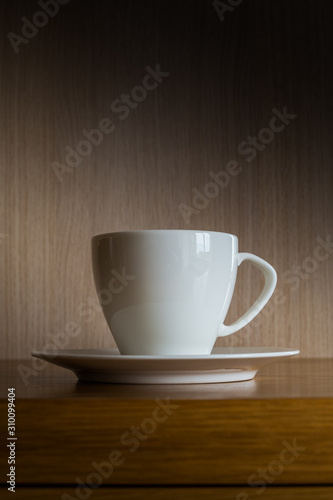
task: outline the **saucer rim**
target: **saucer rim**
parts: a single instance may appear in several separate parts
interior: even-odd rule
[[[251,349],[258,349],[251,352],[213,353],[219,349],[228,349],[221,347],[213,348],[212,353],[203,355],[121,355],[117,348],[103,349],[60,349],[56,351],[34,350],[30,353],[34,357],[46,356],[54,359],[60,356],[66,358],[87,358],[92,359],[97,357],[102,359],[147,360],[185,360],[235,359],[274,358],[290,356],[294,356],[300,354],[300,349],[281,347],[258,347],[249,348],[235,347],[229,349],[238,350]],[[100,351],[113,351],[104,354]]]

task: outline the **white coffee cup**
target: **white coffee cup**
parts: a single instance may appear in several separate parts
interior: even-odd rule
[[[265,305],[274,291],[277,279],[275,271],[272,266],[262,259],[250,253],[238,253],[238,238],[231,234],[207,231],[187,230],[138,230],[98,235],[92,238],[92,253],[93,271],[96,288],[105,317],[121,354],[130,355],[205,355],[210,354],[217,338],[234,333],[251,321]],[[249,261],[264,273],[265,285],[258,299],[242,317],[229,326],[223,324],[233,295],[238,266],[245,260]]]

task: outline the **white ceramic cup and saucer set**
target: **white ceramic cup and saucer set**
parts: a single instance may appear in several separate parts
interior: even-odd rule
[[[64,350],[57,353],[34,352],[33,355],[72,370],[80,380],[112,383],[167,384],[232,382],[252,379],[260,367],[282,358],[298,354],[299,350],[284,348],[213,348],[217,338],[233,334],[249,323],[261,311],[273,293],[277,282],[276,271],[266,261],[252,254],[238,252],[238,238],[232,234],[208,231],[192,230],[138,230],[97,235],[92,238],[92,257],[93,273],[97,292],[104,315],[117,345],[118,349],[82,350]],[[242,317],[230,325],[223,324],[233,296],[239,264],[248,260],[263,273],[265,282],[263,289],[257,300]]]

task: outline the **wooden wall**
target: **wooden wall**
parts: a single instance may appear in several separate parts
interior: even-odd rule
[[[114,345],[103,316],[96,307],[90,257],[90,237],[98,233],[132,229],[174,228],[214,230],[238,234],[240,250],[254,253],[269,261],[279,273],[278,293],[254,326],[217,343],[229,346],[276,346],[301,348],[303,357],[332,357],[333,248],[319,250],[318,241],[331,242],[332,226],[332,5],[331,1],[246,0],[219,16],[211,1],[73,0],[60,6],[54,17],[34,16],[41,8],[36,1],[12,0],[3,4],[0,20],[0,161],[1,183],[0,246],[1,280],[0,313],[3,358],[28,357],[33,348],[43,349],[53,334],[62,346],[60,333],[74,321],[81,333],[66,339],[70,348],[109,347]],[[228,322],[240,315],[258,295],[262,284],[260,274],[248,264],[242,265]],[[210,179],[209,173],[225,171],[235,159],[238,174],[231,176],[219,193],[186,221],[178,207],[181,203],[193,208],[193,188],[202,193]],[[103,134],[103,140],[71,167],[66,162],[66,146],[76,150],[86,131],[97,128],[105,117],[112,121],[113,130]],[[128,112],[117,112],[119,95],[134,92],[141,99],[138,88],[150,67],[158,65],[165,74],[161,82]],[[270,119],[285,107],[286,113],[295,115],[281,131],[264,130],[279,123]],[[23,27],[22,16],[43,25],[37,31]],[[55,175],[54,162],[64,165],[68,171]],[[260,137],[254,148],[245,143]],[[24,40],[8,34],[25,35]]]

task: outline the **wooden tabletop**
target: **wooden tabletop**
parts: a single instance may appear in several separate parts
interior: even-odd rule
[[[99,464],[119,459],[119,465],[114,465],[112,474],[108,474],[94,498],[107,499],[109,494],[104,488],[111,488],[117,498],[167,498],[174,487],[173,498],[222,498],[245,499],[252,498],[254,480],[259,481],[264,470],[270,479],[265,482],[267,490],[262,498],[279,499],[282,485],[284,498],[320,499],[333,498],[333,359],[299,359],[295,358],[275,363],[260,370],[254,380],[245,382],[193,385],[125,385],[82,383],[69,371],[49,365],[35,375],[30,376],[27,386],[19,375],[18,366],[31,367],[31,360],[2,361],[0,379],[1,389],[0,408],[2,428],[6,430],[7,393],[8,387],[16,387],[17,460],[18,483],[30,487],[25,496],[17,498],[43,498],[50,494],[48,488],[52,485],[58,488],[51,498],[61,498],[63,491],[69,491],[73,498],[78,479],[88,483]],[[7,470],[7,450],[3,446],[0,452],[0,470]],[[36,485],[44,491],[31,489]],[[148,494],[147,486],[155,488]]]

